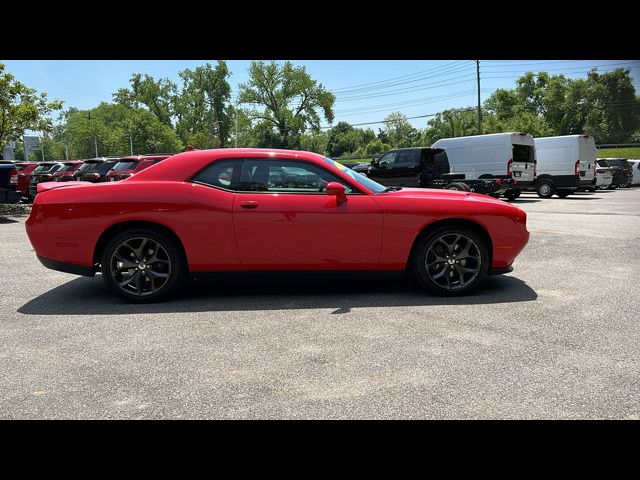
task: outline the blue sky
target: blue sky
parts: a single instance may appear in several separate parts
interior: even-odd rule
[[[449,108],[474,106],[476,102],[475,62],[470,60],[371,60],[363,61],[341,60],[296,60],[293,64],[305,66],[312,77],[337,95],[334,124],[342,120],[354,124],[378,122],[391,112],[399,111],[410,117],[431,114]],[[100,60],[41,60],[2,61],[7,71],[15,75],[17,79],[29,86],[48,93],[49,97],[64,100],[66,107],[73,106],[83,109],[95,107],[100,101],[112,101],[112,93],[125,86],[133,73],[147,73],[156,78],[167,77],[179,83],[178,72],[216,60],[156,60],[134,61]],[[573,61],[551,60],[480,60],[481,98],[485,99],[498,88],[513,88],[516,78],[528,70],[546,70],[554,75],[562,73],[571,78],[584,78],[591,67],[598,67],[601,72],[621,67],[631,68],[635,87],[640,93],[640,61],[624,60],[585,60]],[[232,74],[230,79],[233,95],[237,93],[239,84],[247,80],[248,60],[231,60],[227,62]],[[426,126],[427,118],[409,119],[414,126],[421,128]],[[382,124],[365,125],[376,130]]]

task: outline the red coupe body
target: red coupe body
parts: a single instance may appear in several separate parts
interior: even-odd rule
[[[254,149],[218,149],[193,151],[175,155],[123,181],[98,184],[79,182],[41,184],[25,229],[40,260],[48,267],[80,274],[92,275],[98,267],[101,250],[110,236],[129,226],[154,226],[175,236],[180,242],[189,272],[246,270],[405,270],[416,238],[427,229],[450,222],[470,226],[487,238],[491,270],[506,271],[529,240],[525,213],[514,206],[487,196],[458,191],[404,188],[397,191],[377,191],[357,181],[349,170],[317,154],[297,151]],[[346,187],[344,198],[330,194],[331,183],[324,182],[326,192],[291,188],[304,183],[308,170],[319,171]],[[250,191],[240,183],[248,164],[253,166],[253,176],[259,175],[262,166],[270,165],[270,189]],[[218,169],[213,180],[208,180],[207,171]],[[276,167],[280,176],[276,182],[273,177]],[[284,170],[276,161],[286,161]]]

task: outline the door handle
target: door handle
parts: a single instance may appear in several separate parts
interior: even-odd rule
[[[241,208],[250,209],[254,209],[258,207],[258,202],[254,201],[244,201],[240,203]]]

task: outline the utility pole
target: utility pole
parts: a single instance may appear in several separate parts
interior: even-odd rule
[[[68,155],[68,147],[66,143],[65,144],[65,160],[67,161],[69,160]]]
[[[97,140],[97,136],[94,136],[95,153],[95,158],[98,158],[98,151]]]
[[[127,132],[129,133],[130,147],[130,153],[133,157],[133,148],[132,139],[132,135],[131,131]]]
[[[42,160],[45,161],[44,145],[43,138],[42,136],[41,138],[40,144],[41,146]]]
[[[481,128],[482,120],[481,106],[480,87],[480,77],[479,60],[476,60],[477,74],[477,106],[478,128],[478,135],[482,135],[482,126]]]

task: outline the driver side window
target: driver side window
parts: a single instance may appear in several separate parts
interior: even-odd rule
[[[396,162],[397,152],[391,152],[386,154],[381,157],[380,158],[378,163],[381,164],[385,163],[390,166]]]
[[[337,182],[344,185],[346,194],[353,190],[346,182],[323,169],[309,163],[298,161],[258,159],[246,159],[243,163],[238,186],[236,190],[248,192],[262,191],[267,192],[290,193],[320,193],[324,192],[329,182]]]

